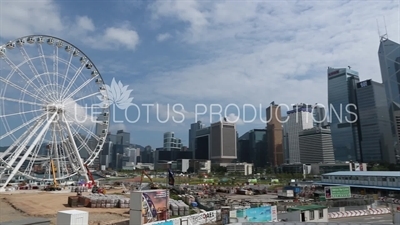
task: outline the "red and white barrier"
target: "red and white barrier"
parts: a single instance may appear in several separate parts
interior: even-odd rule
[[[332,219],[338,218],[362,216],[371,215],[389,214],[391,209],[387,208],[380,208],[378,209],[362,210],[358,210],[339,212],[333,212],[328,214],[328,217]]]
[[[400,204],[400,199],[392,198],[384,197],[380,197],[379,200],[385,202],[393,203],[396,204]]]

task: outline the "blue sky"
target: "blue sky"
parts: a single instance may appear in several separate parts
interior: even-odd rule
[[[162,146],[162,133],[173,130],[187,145],[189,124],[195,122],[195,104],[205,104],[209,110],[210,104],[220,104],[224,107],[231,103],[239,105],[251,104],[257,107],[257,118],[265,116],[264,110],[271,102],[293,104],[302,102],[327,104],[326,81],[326,67],[351,67],[359,72],[362,80],[371,79],[381,82],[377,51],[379,43],[377,19],[380,25],[380,33],[384,32],[383,15],[385,18],[389,39],[400,42],[400,20],[399,1],[194,1],[190,0],[180,1],[170,0],[148,1],[65,1],[39,0],[34,2],[0,0],[0,43],[30,34],[48,34],[67,40],[85,52],[99,69],[106,83],[110,84],[113,79],[132,89],[131,95],[135,104],[156,103],[160,105],[160,115],[165,119],[167,106],[179,103],[184,106],[185,121],[181,124],[170,122],[161,124],[156,121],[156,109],[149,110],[151,123],[147,123],[142,110],[141,120],[133,124],[127,122],[111,124],[111,131],[122,129],[131,132],[132,143],[157,147]],[[226,112],[230,118],[240,117],[237,126],[240,135],[253,128],[262,128],[266,125],[258,119],[253,123],[243,123],[243,108],[240,114],[233,107]],[[115,109],[115,117],[124,120],[124,110]],[[210,120],[207,114],[199,118],[208,125]],[[251,111],[246,111],[247,120],[253,117]],[[215,121],[219,118],[214,116],[211,120]],[[170,113],[170,117],[178,115]]]

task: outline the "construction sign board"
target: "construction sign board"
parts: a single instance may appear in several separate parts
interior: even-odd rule
[[[336,199],[349,198],[353,197],[351,195],[351,190],[350,186],[329,186],[331,187],[326,187],[324,188],[325,192],[325,198],[328,199]]]

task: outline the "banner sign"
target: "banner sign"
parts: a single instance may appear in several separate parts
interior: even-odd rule
[[[325,195],[326,199],[334,199],[347,198],[351,198],[351,188],[348,186],[332,186],[330,187],[325,187]]]
[[[149,225],[179,225],[183,224],[192,225],[200,225],[213,223],[217,221],[218,214],[221,214],[220,210],[215,210],[213,211],[212,211],[196,214],[191,215],[173,219],[151,223],[146,223]]]

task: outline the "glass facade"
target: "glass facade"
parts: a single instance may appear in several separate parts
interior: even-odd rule
[[[390,130],[390,121],[386,95],[384,85],[371,80],[367,80],[357,84],[357,99],[361,132],[361,145],[363,162],[382,162],[395,163],[393,140]]]
[[[359,133],[356,118],[358,108],[353,106],[357,105],[356,96],[356,85],[359,81],[358,72],[345,68],[328,68],[328,100],[329,104],[328,111],[330,118],[329,117],[330,122],[335,159],[339,161],[348,161],[350,160],[357,161],[361,160],[361,152],[359,142]]]
[[[238,153],[239,161],[244,162],[250,163],[254,163],[254,167],[263,168],[267,166],[268,162],[267,156],[267,152],[266,129],[255,129],[251,130],[240,137],[238,141]]]
[[[397,150],[397,155],[400,155],[400,125],[397,124],[400,120],[400,44],[392,41],[386,38],[382,38],[381,41],[378,52],[379,59],[381,71],[382,81],[385,87],[387,99],[387,103],[389,108],[390,128],[393,138],[394,136],[393,144]]]

